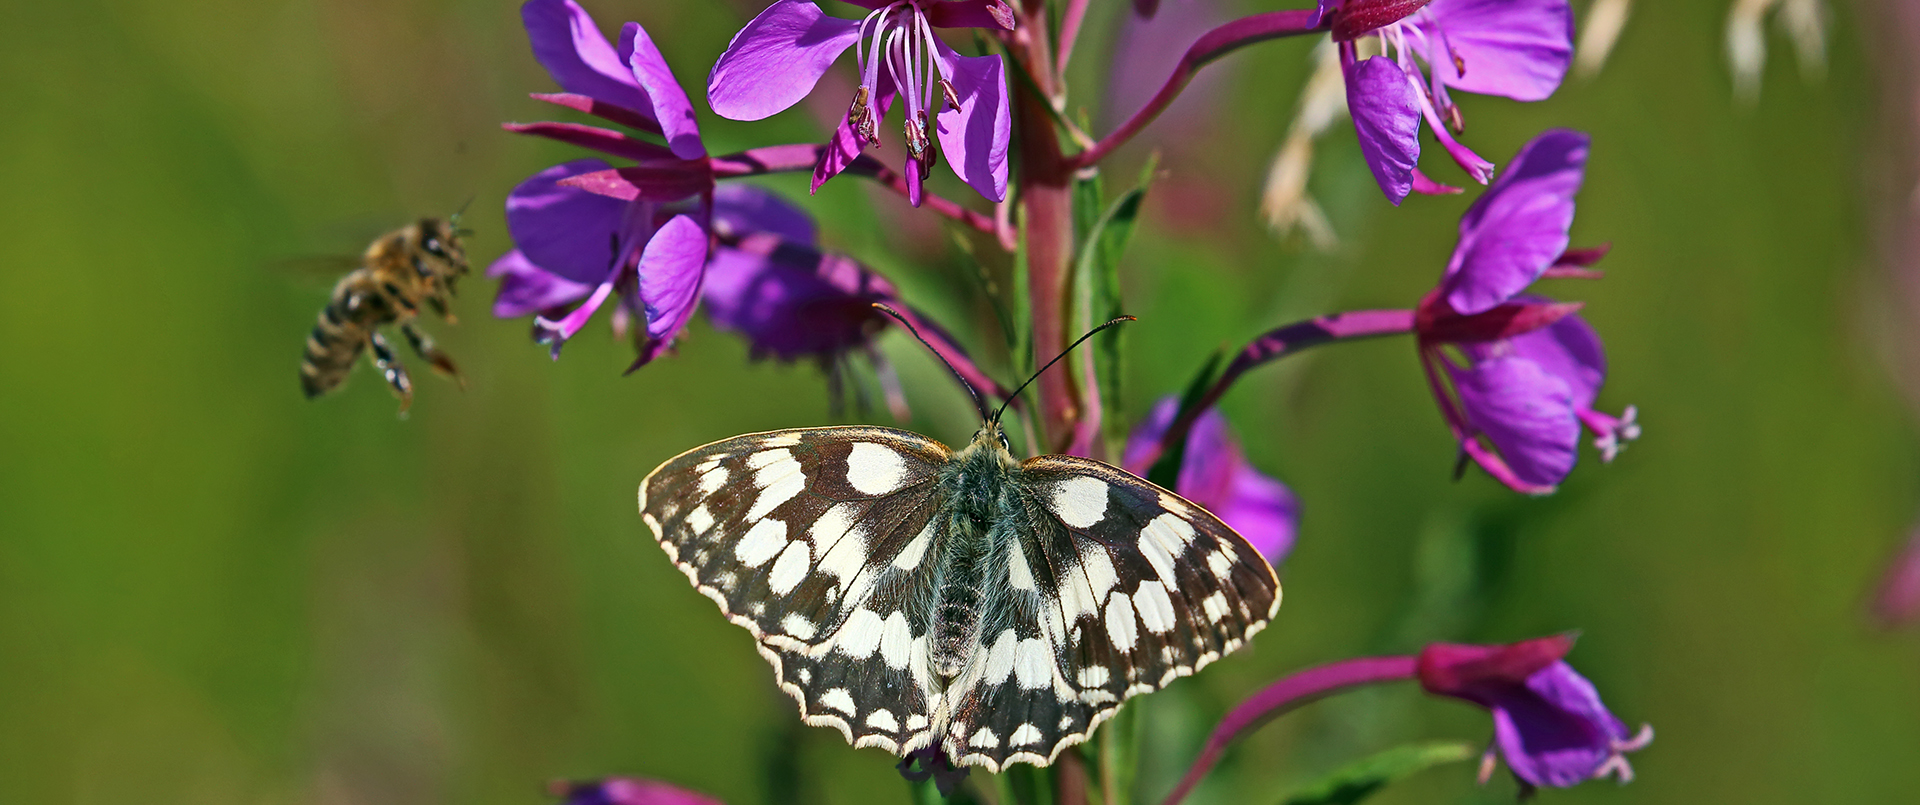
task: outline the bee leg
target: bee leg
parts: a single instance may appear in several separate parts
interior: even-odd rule
[[[424,298],[428,305],[444,320],[449,323],[457,323],[457,318],[451,311],[449,307],[449,299],[443,294],[436,294]]]
[[[451,358],[437,347],[431,338],[411,323],[406,323],[400,328],[415,352],[430,363],[435,370],[456,380],[462,389],[466,389],[466,381]]]
[[[391,347],[381,335],[377,332],[370,335],[370,345],[375,364],[401,401],[400,412],[403,416],[410,406],[412,399],[411,381],[404,368],[397,359]]]

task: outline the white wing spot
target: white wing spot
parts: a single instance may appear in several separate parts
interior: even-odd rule
[[[832,574],[845,586],[862,570],[867,560],[867,547],[863,529],[842,510],[851,504],[843,503],[835,506],[815,524],[811,531],[816,545],[829,546],[820,560],[821,570]],[[824,521],[840,512],[831,525],[823,526]]]
[[[1012,733],[1008,740],[1009,745],[1016,746],[1028,745],[1038,743],[1043,740],[1043,733],[1031,723],[1023,723]]]
[[[903,570],[912,570],[916,568],[924,556],[929,546],[934,526],[931,519],[917,536],[912,539],[909,543],[894,559],[892,563],[894,567]]]
[[[909,624],[903,611],[895,611],[885,621],[880,648],[883,659],[889,667],[897,670],[905,668],[908,663],[913,640]]]
[[[884,708],[876,710],[865,719],[866,726],[891,733],[899,732],[899,724],[892,712]]]
[[[1009,628],[999,633],[992,646],[986,651],[986,667],[982,678],[988,684],[996,685],[1005,681],[1014,668],[1018,647],[1017,635],[1013,629]]]
[[[1018,655],[1014,664],[1015,675],[1021,688],[1032,690],[1047,687],[1051,682],[1051,669],[1053,665],[1053,653],[1047,641],[1041,637],[1020,641]]]
[[[1150,631],[1159,634],[1164,634],[1172,630],[1177,621],[1176,615],[1167,593],[1167,588],[1162,583],[1148,581],[1140,584],[1134,596],[1134,602],[1139,612],[1141,625]]]
[[[763,450],[750,455],[745,462],[749,468],[757,470],[780,462],[793,460],[791,451],[783,448]]]
[[[1122,651],[1131,651],[1137,640],[1137,631],[1135,623],[1133,606],[1125,593],[1116,593],[1111,596],[1106,607],[1106,625],[1109,637],[1116,648]]]
[[[1108,504],[1108,485],[1099,479],[1085,476],[1076,476],[1053,485],[1050,506],[1058,517],[1068,525],[1077,528],[1088,528],[1104,518]]]
[[[996,734],[988,727],[982,727],[969,738],[969,745],[973,747],[986,748],[991,748],[999,745],[999,740]]]
[[[1072,715],[1067,715],[1062,717],[1058,728],[1063,731],[1070,729],[1075,721]]]
[[[810,669],[806,668],[800,668],[797,675],[803,685],[810,684],[812,679],[812,674]]]
[[[751,568],[756,568],[770,560],[780,552],[787,543],[787,524],[781,520],[764,519],[754,524],[736,545],[734,551],[741,563]]]
[[[1207,559],[1208,566],[1215,576],[1223,581],[1230,581],[1234,562],[1224,549],[1209,555]]]
[[[788,457],[762,468],[755,475],[753,484],[761,490],[744,517],[749,522],[766,516],[779,506],[799,495],[806,488],[806,479],[800,464]],[[785,456],[788,450],[775,451]]]
[[[1109,681],[1109,670],[1104,666],[1088,666],[1080,669],[1077,675],[1077,681],[1080,686],[1091,688],[1103,687]]]
[[[798,434],[790,432],[773,434],[765,439],[760,443],[763,448],[793,447],[801,444],[802,440]]]
[[[1173,554],[1160,537],[1159,521],[1157,519],[1142,530],[1138,542],[1138,549],[1155,572],[1157,579],[1171,582],[1175,580]]]
[[[907,729],[916,730],[924,728],[930,723],[925,716],[918,714],[909,714],[907,721]]]
[[[1024,590],[1035,590],[1035,580],[1031,569],[1024,555],[1020,540],[1017,536],[1009,542],[1009,556],[1008,565],[1009,581],[1014,588]]]
[[[1216,624],[1222,622],[1229,613],[1229,605],[1223,592],[1217,592],[1202,601],[1202,609],[1209,621]]]
[[[691,528],[696,535],[704,534],[714,525],[714,519],[704,505],[696,507],[687,514],[685,524]]]
[[[1080,552],[1081,568],[1087,577],[1092,603],[1096,606],[1106,598],[1107,594],[1117,583],[1117,576],[1110,557],[1103,546],[1093,545]]]
[[[784,596],[792,592],[807,575],[812,562],[809,542],[803,539],[792,541],[780,555],[770,572],[769,583],[771,590],[774,594]]]
[[[820,701],[822,705],[838,710],[852,716],[856,711],[856,706],[849,693],[848,688],[832,688],[820,697]]]
[[[781,628],[786,633],[802,640],[811,640],[817,632],[817,626],[810,620],[802,615],[790,614],[781,619]]]
[[[699,488],[704,495],[712,495],[725,485],[730,477],[729,471],[724,468],[716,466],[711,469],[703,472],[699,482]]]
[[[907,479],[907,467],[901,456],[892,449],[874,443],[858,442],[852,445],[847,461],[847,479],[849,484],[862,493],[876,496],[889,494],[901,488]]]
[[[859,608],[854,611],[836,634],[836,650],[856,659],[865,658],[873,654],[881,643],[885,626],[880,616],[872,611],[864,608]]]

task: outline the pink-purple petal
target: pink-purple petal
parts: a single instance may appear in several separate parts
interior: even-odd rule
[[[1558,128],[1541,134],[1525,145],[1510,165],[1462,217],[1459,239],[1441,286],[1448,304],[1459,313],[1470,314],[1490,309],[1524,290],[1566,251],[1575,208],[1574,197],[1582,183],[1589,140],[1583,133]]]
[[[515,318],[557,308],[584,298],[593,290],[593,286],[568,280],[545,270],[534,264],[518,249],[504,254],[487,268],[487,276],[499,279],[500,284],[492,312],[498,318]]]
[[[1474,93],[1503,96],[1521,101],[1539,101],[1551,96],[1565,76],[1573,55],[1573,15],[1567,0],[1435,0],[1427,9],[1430,21],[1420,22],[1432,37],[1436,28],[1449,52],[1435,53],[1430,65],[1444,84]],[[1456,68],[1455,56],[1465,72]]]
[[[1421,117],[1419,100],[1403,69],[1389,58],[1376,56],[1348,65],[1345,70],[1348,105],[1364,158],[1386,197],[1397,206],[1409,193],[1414,185],[1412,174],[1419,155],[1418,135]]]
[[[889,321],[873,307],[873,302],[897,302],[894,286],[848,257],[823,251],[764,232],[745,237],[737,246],[718,248],[710,265],[702,294],[707,315],[717,328],[745,335],[756,357],[770,355],[786,362],[806,357],[828,357],[863,345]]]
[[[719,800],[656,781],[629,777],[611,777],[599,780],[554,784],[552,793],[565,799],[558,805],[723,805]]]
[[[573,0],[528,0],[520,10],[536,58],[559,85],[569,93],[587,96],[630,109],[643,110],[651,108],[645,92],[633,78],[632,72],[598,28],[590,15]]]
[[[1548,374],[1539,364],[1525,358],[1505,355],[1478,362],[1470,368],[1451,370],[1456,390],[1470,426],[1490,440],[1516,480],[1535,487],[1552,487],[1562,481],[1574,465],[1581,425],[1574,411],[1571,388],[1565,380]]]
[[[1015,26],[1015,18],[1011,7],[1001,0],[937,0],[924,6],[929,24],[942,28],[968,27],[1013,30]]]
[[[1545,327],[1511,338],[1493,348],[1532,361],[1548,374],[1561,379],[1568,384],[1575,410],[1591,408],[1605,379],[1607,366],[1602,343],[1596,331],[1578,314],[1566,316]],[[1488,353],[1490,348],[1480,345],[1467,345],[1462,347],[1470,356]],[[1534,301],[1533,297],[1522,296],[1521,300]]]
[[[945,160],[955,173],[984,197],[997,203],[1005,199],[1008,176],[1007,154],[1011,138],[1010,108],[1001,55],[974,57],[961,56],[936,37],[936,57],[942,73],[952,83],[960,109],[943,108],[936,117],[935,126]]]
[[[632,75],[651,101],[651,110],[675,156],[687,160],[699,159],[707,154],[702,143],[692,104],[647,32],[637,23],[629,22],[622,29],[622,51],[631,51],[628,61]]]
[[[1626,726],[1605,707],[1592,683],[1560,660],[1528,677],[1523,685],[1503,688],[1492,699],[1496,743],[1504,760],[1518,777],[1534,785],[1570,787],[1592,778],[1615,752],[1614,745],[1630,737]]]
[[[666,350],[684,327],[697,306],[708,247],[708,235],[705,229],[687,215],[677,215],[659,228],[642,252],[639,262],[639,294],[646,313],[649,342],[643,349],[637,365],[653,360]]]
[[[733,120],[761,120],[786,109],[806,96],[839,55],[858,40],[860,22],[828,16],[809,0],[777,0],[737,33],[709,75],[709,104],[715,113]]]
[[[608,272],[613,257],[608,236],[620,231],[629,205],[622,201],[557,183],[570,177],[610,168],[607,163],[597,159],[583,159],[560,164],[537,173],[510,191],[506,205],[506,218],[513,241],[530,262],[571,282],[597,286]]]
[[[584,173],[559,180],[560,185],[623,201],[671,202],[689,198],[713,189],[713,179],[706,163],[667,161]]]
[[[768,232],[787,242],[810,246],[817,244],[817,226],[810,215],[778,195],[756,185],[739,183],[728,183],[717,188],[714,194],[714,228],[724,234],[743,235],[754,232]]]

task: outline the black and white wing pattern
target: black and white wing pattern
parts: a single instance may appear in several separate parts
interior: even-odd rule
[[[952,454],[946,445],[909,432],[877,427],[828,427],[744,435],[700,447],[666,462],[640,484],[639,509],[668,555],[699,591],[715,601],[728,619],[752,632],[783,689],[797,700],[805,723],[837,728],[855,746],[879,746],[898,753],[929,743],[938,682],[928,675],[926,628],[931,597],[924,559],[935,541],[938,474]]]
[[[1239,648],[1266,625],[1280,604],[1280,589],[1271,567],[1247,541],[1204,509],[1131,474],[1093,460],[1051,454],[1026,460],[1015,478],[1022,505],[1010,517],[1005,607],[981,631],[974,667],[951,686],[952,714],[945,744],[956,763],[996,770],[1010,762],[1049,763],[1066,747],[1081,742],[1128,697],[1160,688]]]

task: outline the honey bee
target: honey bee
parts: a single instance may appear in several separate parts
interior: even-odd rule
[[[456,281],[470,270],[460,238],[470,232],[460,228],[457,214],[449,220],[427,218],[377,238],[362,255],[357,268],[339,280],[306,341],[301,373],[302,388],[308,398],[316,398],[340,385],[363,351],[370,351],[373,362],[400,401],[400,412],[404,415],[412,401],[412,382],[380,328],[395,323],[414,351],[439,372],[465,384],[452,359],[415,325],[421,304],[428,306],[450,324],[456,321],[449,308]]]

